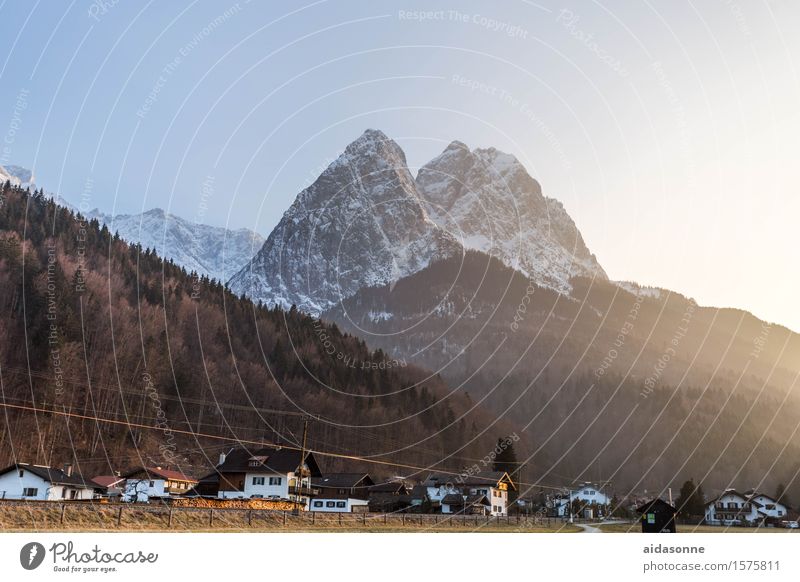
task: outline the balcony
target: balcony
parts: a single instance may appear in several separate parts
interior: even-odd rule
[[[739,507],[729,507],[724,504],[715,504],[715,512],[720,513],[720,512],[729,513],[749,513],[751,510],[751,506],[748,502]]]
[[[310,497],[318,496],[321,493],[319,488],[310,487],[307,485],[297,486],[299,485],[290,485],[287,492],[291,495],[294,495]]]

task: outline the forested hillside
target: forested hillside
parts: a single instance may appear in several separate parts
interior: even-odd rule
[[[403,362],[390,361],[382,351],[371,351],[362,340],[296,311],[261,306],[229,293],[221,283],[188,273],[149,250],[124,242],[95,220],[87,221],[41,195],[5,185],[0,208],[0,367],[4,421],[0,433],[0,464],[16,460],[57,465],[75,458],[85,474],[108,472],[143,462],[174,466],[191,473],[201,472],[236,440],[298,443],[304,414],[310,415],[309,444],[312,449],[414,464],[461,467],[470,459],[483,457],[508,426],[481,412],[462,392],[452,392],[439,377]],[[330,457],[322,460],[333,469],[343,462]]]
[[[572,279],[572,297],[536,285],[488,254],[469,252],[462,258],[447,259],[389,286],[364,289],[322,316],[360,334],[370,343],[417,364],[438,371],[453,385],[460,385],[493,412],[512,420],[531,448],[539,452],[534,463],[541,478],[611,479],[617,486],[651,490],[678,486],[689,477],[703,482],[707,489],[760,487],[773,492],[779,483],[791,483],[792,492],[800,494],[797,478],[800,465],[800,391],[796,388],[800,365],[800,336],[781,326],[764,322],[743,311],[703,307],[683,295],[661,289],[622,288],[604,280]]]

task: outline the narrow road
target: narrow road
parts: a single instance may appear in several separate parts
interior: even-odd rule
[[[605,533],[599,528],[588,524],[580,523],[575,523],[576,526],[582,529],[584,533]]]

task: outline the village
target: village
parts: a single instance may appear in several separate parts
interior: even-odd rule
[[[252,449],[239,447],[220,453],[214,470],[198,476],[159,466],[141,466],[112,474],[89,477],[76,473],[70,462],[59,468],[18,462],[0,470],[0,507],[24,505],[28,507],[60,505],[62,524],[66,506],[118,507],[120,523],[123,508],[169,507],[172,522],[172,508],[212,510],[233,510],[277,512],[294,515],[324,516],[336,515],[354,518],[379,515],[402,516],[403,525],[409,516],[428,517],[475,519],[473,523],[520,523],[575,524],[610,523],[641,524],[641,532],[676,532],[676,522],[718,526],[720,531],[730,528],[767,528],[798,529],[798,513],[782,501],[761,491],[727,489],[709,499],[702,499],[701,510],[682,511],[684,503],[673,501],[671,488],[666,496],[630,495],[621,500],[609,491],[608,483],[587,482],[559,489],[534,488],[515,482],[506,470],[483,471],[478,474],[431,472],[420,478],[380,477],[364,472],[322,472],[314,453],[277,445]]]

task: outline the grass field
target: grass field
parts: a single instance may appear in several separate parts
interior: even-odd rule
[[[720,526],[698,525],[683,525],[679,524],[677,528],[678,533],[784,533],[800,533],[800,530],[777,528],[726,527]],[[619,524],[598,524],[597,526],[605,533],[641,533],[641,528],[638,522],[633,523]]]
[[[302,512],[294,516],[291,511],[168,508],[152,506],[93,504],[40,503],[0,505],[0,532],[40,531],[109,531],[244,532],[489,532],[522,533],[580,533],[580,528],[554,520],[538,520],[512,517],[499,519],[474,516],[423,515],[413,514],[330,514]]]

